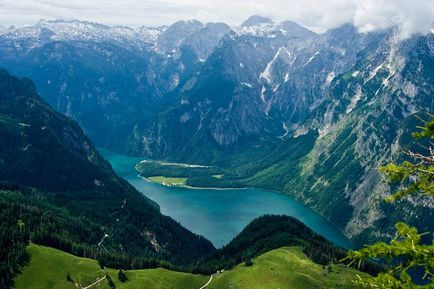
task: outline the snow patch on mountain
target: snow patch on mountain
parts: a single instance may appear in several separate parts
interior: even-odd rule
[[[346,114],[347,114],[351,113],[356,106],[359,101],[361,100],[362,96],[362,90],[361,86],[358,86],[355,94],[351,99],[350,103],[347,108],[346,110]]]
[[[382,68],[385,63],[383,61],[383,63],[374,68],[370,73],[370,74],[367,80],[365,80],[365,84],[371,80],[377,75],[378,71]]]
[[[10,28],[6,30],[0,29],[0,33],[10,39],[20,39],[24,38],[43,39],[52,40],[50,41],[91,40],[93,41],[98,40],[115,41],[119,42],[126,41],[139,41],[147,43],[154,43],[159,36],[165,29],[165,27],[154,27],[156,28],[141,27],[135,28],[123,26],[118,26],[110,27],[105,25],[84,21],[72,20],[68,21],[62,20],[49,20],[49,21],[42,19],[36,25]]]
[[[315,54],[309,58],[309,60],[304,64],[307,65],[311,62],[312,62],[313,59],[318,55],[319,55],[319,51],[315,52]]]
[[[335,72],[333,71],[331,72],[327,75],[326,82],[326,84],[329,85],[335,77]]]
[[[276,36],[272,33],[275,32],[280,32],[280,29],[273,23],[262,23],[255,25],[251,26],[235,27],[232,28],[235,33],[239,36],[244,35],[249,35],[259,37],[273,38]]]
[[[270,76],[271,78],[271,70],[272,66],[277,59],[283,51],[288,55],[288,58],[292,57],[291,56],[290,52],[286,50],[286,48],[282,46],[278,50],[271,61],[267,63],[267,64],[264,71],[260,73],[260,79],[264,79],[269,83],[271,83],[272,82]]]
[[[265,96],[266,89],[263,85],[261,92],[261,95],[260,96],[263,103],[266,103]]]
[[[284,134],[278,137],[278,138],[282,139],[286,137],[289,133],[290,131],[288,125],[284,122],[282,120],[282,129],[284,130]]]

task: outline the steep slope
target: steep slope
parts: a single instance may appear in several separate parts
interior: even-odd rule
[[[29,79],[17,79],[1,69],[0,74],[0,174],[1,235],[3,244],[7,244],[5,252],[16,252],[12,249],[7,250],[7,246],[14,246],[20,241],[26,241],[30,238],[42,243],[66,249],[80,255],[97,257],[106,262],[118,262],[117,258],[122,257],[123,263],[132,258],[144,258],[170,261],[181,266],[192,262],[214,250],[213,245],[205,239],[190,232],[168,217],[161,215],[157,204],[143,196],[124,180],[116,176],[111,167],[99,154],[77,124],[70,119],[56,112],[38,96],[35,87]],[[17,224],[23,224],[18,229]]]
[[[188,159],[199,163],[214,162],[222,162],[224,158],[238,155],[253,146],[265,146],[264,151],[274,144],[276,135],[281,133],[282,123],[270,118],[267,112],[269,108],[263,82],[268,80],[271,65],[279,60],[288,61],[291,53],[286,49],[286,43],[310,43],[315,34],[295,24],[284,23],[277,25],[267,23],[265,28],[261,26],[249,26],[249,31],[244,27],[225,36],[205,63],[197,75],[192,76],[181,89],[178,97],[167,110],[160,113],[151,121],[140,123],[131,143],[136,143],[135,152],[145,154],[157,158],[168,158]],[[279,85],[270,89],[275,90]]]
[[[396,161],[402,158],[402,148],[412,145],[410,134],[419,124],[415,116],[425,117],[424,113],[434,111],[434,76],[432,69],[434,62],[433,44],[434,39],[433,35],[417,38],[404,42],[399,42],[397,34],[392,32],[384,43],[377,47],[371,47],[363,51],[363,56],[351,70],[337,78],[333,82],[329,95],[324,102],[314,113],[310,124],[312,128],[318,130],[319,136],[311,152],[302,164],[302,177],[309,179],[321,179],[314,186],[301,188],[297,191],[312,192],[315,197],[304,194],[303,198],[317,199],[332,188],[336,198],[346,198],[348,203],[354,210],[345,229],[348,235],[355,236],[366,230],[374,230],[373,237],[378,235],[377,227],[390,228],[394,221],[407,215],[407,219],[416,224],[423,230],[433,231],[434,225],[429,208],[434,205],[430,200],[409,200],[401,202],[401,212],[389,212],[379,200],[390,192],[378,172],[378,167],[392,161]],[[324,201],[319,200],[315,206],[319,208]],[[355,178],[353,182],[347,182],[350,177]],[[328,168],[330,172],[325,172],[322,168]]]
[[[39,189],[59,191],[92,190],[103,186],[108,190],[123,190],[132,191],[131,187],[115,176],[110,166],[97,152],[75,122],[57,113],[38,96],[35,88],[29,79],[19,80],[1,69],[0,96],[1,131],[2,137],[0,141],[1,159],[0,178],[4,181],[35,187]]]
[[[434,227],[432,215],[432,200],[411,198],[400,202],[399,210],[391,210],[389,205],[381,200],[390,193],[389,187],[378,171],[379,166],[403,158],[402,148],[413,145],[410,134],[420,124],[415,115],[425,117],[424,113],[433,111],[433,79],[432,67],[434,58],[433,49],[433,35],[413,39],[403,42],[398,41],[395,33],[391,32],[380,46],[372,44],[359,53],[358,60],[350,70],[334,78],[320,103],[311,112],[305,122],[298,124],[294,130],[288,132],[280,147],[265,159],[259,161],[256,171],[249,166],[240,170],[249,175],[245,182],[251,185],[287,192],[315,209],[345,230],[347,235],[365,242],[370,239],[392,237],[388,234],[394,222],[404,219],[424,231],[432,231]],[[287,150],[303,144],[308,153],[299,155]]]

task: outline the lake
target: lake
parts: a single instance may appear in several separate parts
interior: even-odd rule
[[[233,189],[221,190],[168,187],[158,184],[149,182],[138,177],[138,173],[134,166],[144,158],[126,156],[103,149],[99,149],[100,153],[109,161],[117,174],[126,180],[146,196],[159,204],[162,213],[171,217],[193,232],[202,235],[211,241],[217,248],[226,244],[239,233],[251,221],[256,217],[266,214],[282,214],[292,216],[300,220],[316,232],[324,236],[338,245],[347,248],[351,247],[350,241],[344,236],[342,232],[317,213],[286,195],[258,189]]]

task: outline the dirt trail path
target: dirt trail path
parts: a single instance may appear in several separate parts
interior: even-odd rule
[[[77,284],[75,284],[78,289],[88,289],[98,284],[105,279],[106,279],[107,275],[107,274],[105,275],[101,278],[97,280],[93,283],[85,287],[82,287],[76,283]]]
[[[203,289],[207,287],[211,282],[214,276],[214,274],[210,276],[210,278],[206,284],[199,288],[199,289]]]

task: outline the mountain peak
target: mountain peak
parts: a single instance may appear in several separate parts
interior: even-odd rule
[[[197,27],[201,28],[203,27],[203,23],[199,21],[194,19],[189,19],[191,20],[181,20],[176,22],[169,26],[169,28],[175,28],[188,26],[193,27]]]
[[[86,26],[93,27],[97,29],[107,29],[110,27],[109,26],[102,24],[83,20],[73,19],[54,19],[52,20],[40,19],[35,26],[45,27],[46,26],[52,26],[50,27],[62,25],[67,26]]]
[[[310,37],[314,35],[315,35],[315,33],[305,27],[302,26],[295,22],[291,21],[283,21],[279,26],[285,31],[287,36],[298,37]]]
[[[261,24],[270,24],[274,22],[269,18],[257,15],[252,15],[254,16],[251,16],[241,24],[241,27],[246,27],[255,26]]]

